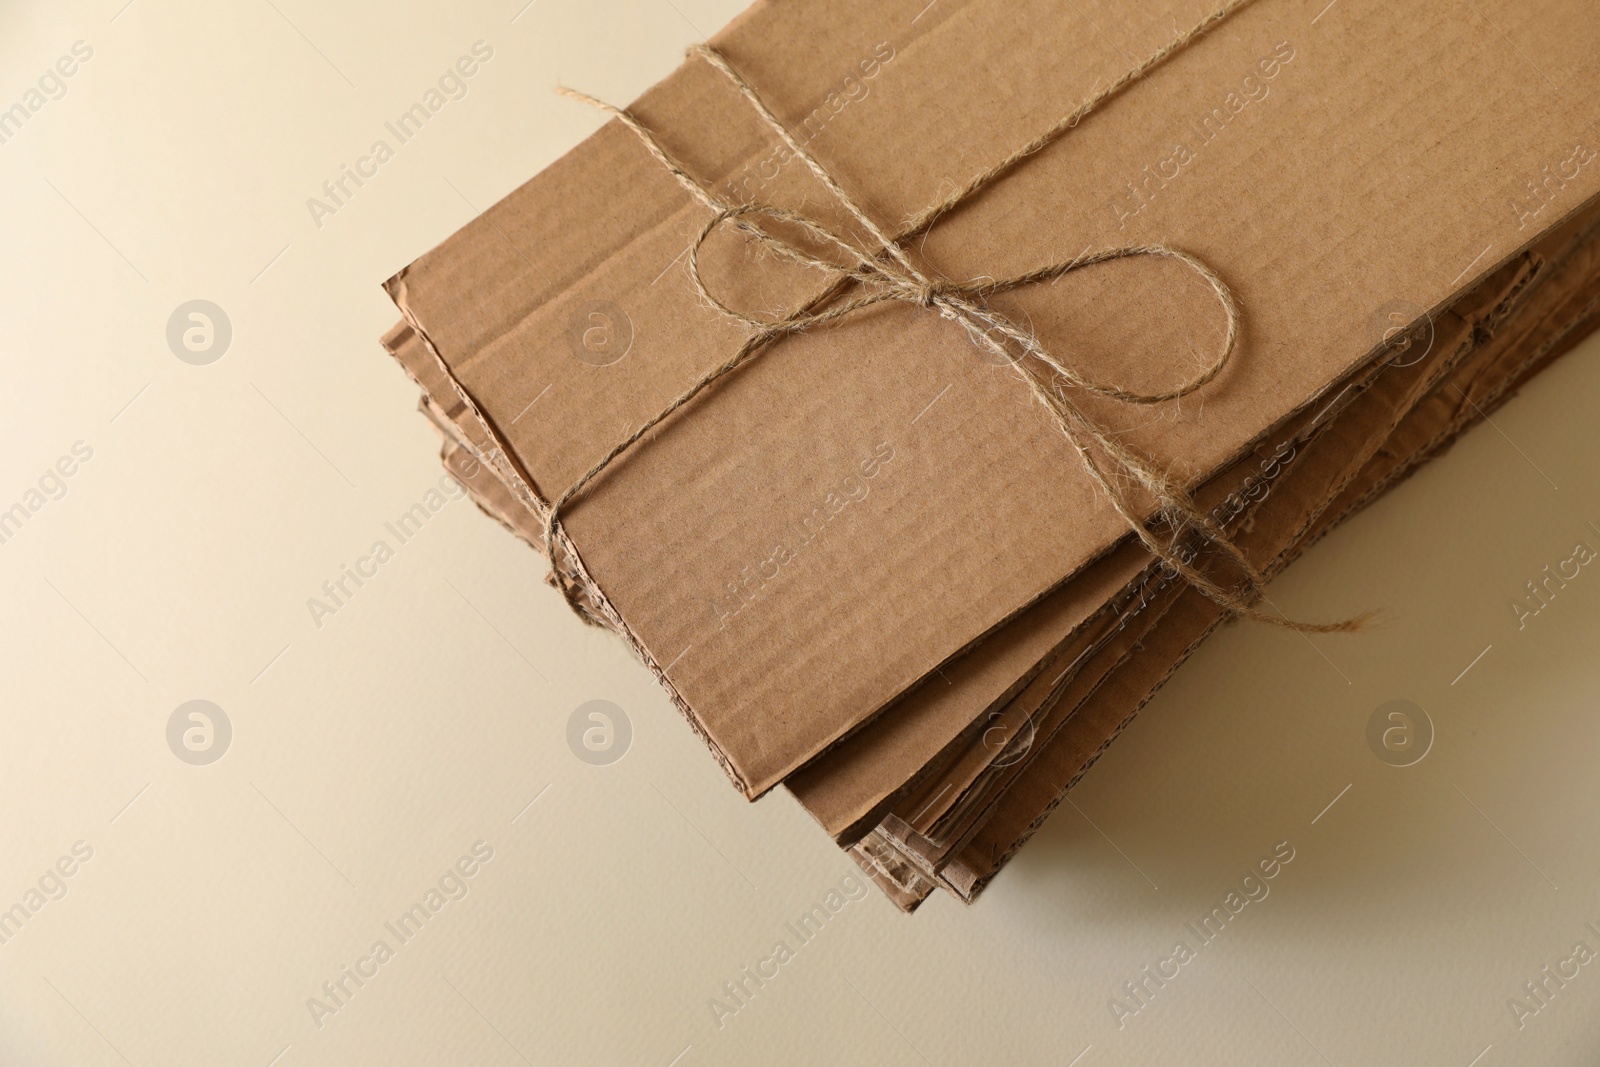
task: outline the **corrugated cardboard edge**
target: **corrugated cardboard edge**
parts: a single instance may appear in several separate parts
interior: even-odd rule
[[[1436,457],[1445,453],[1464,431],[1498,409],[1535,373],[1580,343],[1589,328],[1600,326],[1600,295],[1593,298],[1522,366],[1485,399],[1463,407],[1458,417],[1431,438],[1430,442],[1335,511],[1324,515],[1310,533],[1286,550],[1279,570],[1293,562],[1334,529]],[[1056,795],[1009,848],[997,858],[990,873],[980,876],[953,862],[942,870],[940,882],[966,902],[971,904],[1014,855],[1020,850],[1167,681],[1225,619],[1218,613],[1186,644],[1168,670],[1163,672],[1112,733],[1058,791]]]
[[[448,372],[440,353],[407,309],[403,271],[391,280],[390,294],[402,312],[405,321],[384,334],[383,344],[424,395],[438,405],[439,399],[400,356],[401,347],[412,339],[423,347],[450,385],[464,413],[458,417],[473,429],[453,436],[457,447],[494,472],[521,505],[542,524],[548,514],[548,504],[488,418]],[[572,576],[579,580],[580,609],[590,621],[616,632],[667,693],[668,698],[705,744],[736,788],[749,797],[749,787],[660,666],[594,582],[579,568]],[[498,515],[480,500],[478,506],[525,540],[529,538],[509,518]],[[564,550],[569,559],[576,554],[564,537],[556,554],[559,560]],[[471,440],[472,431],[482,432],[483,444]],[[542,537],[530,543],[543,553]],[[450,411],[444,411],[448,421],[459,424]],[[442,458],[449,467],[448,448]]]
[[[874,884],[903,912],[912,913],[933,891],[935,884],[927,878],[877,831],[873,831],[847,850],[848,854]]]
[[[913,896],[917,904],[938,883],[969,904],[1047,817],[1140,710],[1222,620],[1219,616],[1192,640],[1113,733],[1058,792],[1056,798],[985,876],[980,876],[953,857],[952,862],[941,867],[918,846],[923,837],[894,817],[885,820],[872,836],[872,854],[883,872],[874,880],[904,911],[913,909],[903,901]],[[1274,570],[1281,570],[1334,527],[1438,453],[1447,449],[1465,427],[1483,417],[1492,402],[1495,406],[1542,367],[1576,342],[1576,332],[1600,313],[1599,295],[1587,301],[1561,329],[1529,356],[1472,410],[1466,410],[1473,402],[1463,399],[1458,406],[1458,415],[1399,468],[1370,486],[1337,512],[1315,517],[1304,534],[1288,547]],[[1486,308],[1480,308],[1468,324],[1472,330],[1462,345],[1463,357],[1480,348],[1519,306],[1525,293],[1575,254],[1600,261],[1600,249],[1592,241],[1600,226],[1599,217],[1573,237],[1554,264],[1534,262]],[[1328,506],[1340,503],[1339,494],[1357,482],[1362,470],[1352,470],[1339,480]],[[1437,395],[1439,384],[1418,400],[1419,404]],[[1473,294],[1468,294],[1461,303],[1471,305]],[[1451,311],[1463,310],[1458,303]]]

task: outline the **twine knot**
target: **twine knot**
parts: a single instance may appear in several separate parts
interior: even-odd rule
[[[1361,619],[1327,624],[1302,624],[1255,609],[1266,579],[1227,535],[1160,467],[1124,444],[1078,405],[1074,391],[1141,406],[1184,397],[1213,380],[1226,365],[1238,341],[1241,314],[1227,286],[1205,263],[1189,253],[1160,244],[1124,246],[1053,263],[1007,278],[956,283],[913,262],[905,242],[929,229],[938,218],[990,186],[1071,128],[1093,109],[1252,0],[1231,0],[1039,136],[917,217],[899,234],[887,235],[774,114],[752,87],[715,48],[697,44],[688,51],[725,75],[765,123],[806,166],[869,237],[872,246],[864,250],[806,215],[764,203],[730,203],[701,185],[630,113],[568,88],[560,91],[610,113],[638,136],[646,148],[711,215],[688,248],[688,274],[699,297],[751,331],[732,358],[709,371],[605,455],[548,507],[545,526],[545,548],[556,584],[572,608],[586,618],[576,586],[588,573],[560,523],[561,510],[622,454],[714,382],[756,359],[776,340],[893,300],[932,310],[962,326],[977,347],[990,351],[1017,370],[1114,508],[1150,552],[1189,585],[1232,613],[1306,632],[1348,631],[1359,627]],[[1091,379],[1059,359],[1029,330],[989,306],[986,297],[1045,282],[1112,260],[1147,256],[1173,259],[1203,279],[1226,317],[1225,337],[1211,360],[1189,379],[1169,389],[1149,392]],[[831,278],[830,285],[803,306],[767,320],[728,306],[705,284],[699,254],[706,240],[723,225],[731,225],[757,246]],[[1243,577],[1243,592],[1222,586],[1191,562],[1197,555],[1183,540],[1196,534]],[[1170,528],[1170,539],[1158,538],[1143,516],[1150,510]],[[807,236],[805,244],[767,228],[774,221]],[[571,561],[571,570],[558,563],[558,552]]]

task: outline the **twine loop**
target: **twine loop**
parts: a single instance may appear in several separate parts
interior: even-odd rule
[[[802,213],[768,204],[728,202],[695,179],[630,113],[571,89],[560,91],[609,113],[635,133],[654,158],[711,214],[688,248],[688,273],[698,297],[751,332],[730,358],[707,372],[610,451],[552,502],[546,514],[545,545],[555,583],[573,610],[586,619],[578,587],[589,578],[575,547],[563,534],[562,510],[615,460],[706,388],[763,354],[778,338],[818,327],[892,300],[935,312],[963,327],[973,344],[1014,368],[1075,450],[1110,504],[1161,565],[1231,613],[1306,632],[1353,631],[1362,619],[1325,624],[1300,623],[1256,608],[1266,582],[1258,569],[1173,478],[1084,411],[1075,398],[1079,392],[1133,405],[1154,404],[1186,397],[1218,377],[1237,347],[1242,313],[1224,281],[1198,257],[1162,244],[1122,246],[1055,262],[1012,277],[955,281],[917,265],[906,246],[909,238],[925,232],[939,218],[988,187],[1071,128],[1093,109],[1252,0],[1232,0],[1046,131],[914,219],[897,235],[886,234],[839,182],[788,130],[744,77],[715,48],[696,44],[688,53],[707,62],[728,78],[767,126],[803,162],[863,232],[872,248],[865,250]],[[1225,334],[1213,357],[1188,379],[1168,389],[1149,392],[1087,377],[1051,352],[1035,333],[990,306],[989,299],[1111,261],[1151,256],[1175,261],[1203,279],[1226,318]],[[765,320],[729,306],[706,285],[699,257],[707,239],[729,225],[760,249],[823,273],[830,281],[822,292],[802,306]],[[1243,590],[1225,587],[1193,564],[1195,537],[1240,574]],[[1154,517],[1167,525],[1169,537],[1159,538],[1144,517],[1153,505]],[[771,229],[775,223],[805,236],[812,248]]]

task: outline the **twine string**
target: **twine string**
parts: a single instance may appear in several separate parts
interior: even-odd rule
[[[717,50],[701,43],[688,51],[724,74],[765,124],[809,170],[869,237],[874,249],[868,253],[804,214],[766,204],[730,202],[705,187],[629,112],[567,87],[558,91],[604,111],[627,127],[682,188],[712,212],[688,249],[688,274],[700,299],[751,331],[730,357],[701,376],[605,454],[549,505],[545,520],[545,547],[556,586],[579,617],[590,617],[579,603],[579,583],[589,579],[581,557],[562,527],[562,511],[621,456],[706,389],[759,357],[778,339],[851,316],[874,305],[895,301],[933,311],[963,328],[976,346],[1004,360],[1027,384],[1119,516],[1154,556],[1198,591],[1233,614],[1308,633],[1356,630],[1361,618],[1323,624],[1298,622],[1254,607],[1264,596],[1265,577],[1226,533],[1173,478],[1084,411],[1073,394],[1087,394],[1138,406],[1181,399],[1213,381],[1227,365],[1238,344],[1242,313],[1224,281],[1198,257],[1163,244],[1131,245],[1103,250],[1006,278],[958,281],[929,273],[913,262],[905,243],[986,189],[1075,126],[1082,118],[1253,0],[1231,0],[1035,138],[911,220],[895,235],[887,234],[822,164],[794,137],[745,78]],[[1035,334],[989,306],[989,297],[1044,283],[1114,260],[1146,256],[1172,260],[1201,277],[1225,315],[1227,331],[1216,353],[1196,374],[1172,388],[1148,392],[1090,378],[1059,359]],[[805,304],[774,318],[761,319],[729,306],[705,284],[699,255],[707,239],[728,225],[760,248],[831,277],[829,285]],[[1197,567],[1182,543],[1191,532],[1240,572],[1243,590],[1228,589]],[[785,224],[828,253],[826,257],[772,231],[770,223]],[[1140,515],[1150,503],[1171,534],[1162,540]],[[558,553],[571,559],[571,571],[561,565]]]

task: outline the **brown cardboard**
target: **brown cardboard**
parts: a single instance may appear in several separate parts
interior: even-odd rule
[[[1161,239],[1204,257],[1239,293],[1249,328],[1234,364],[1200,396],[1156,413],[1092,408],[1191,482],[1215,470],[1353,369],[1374,349],[1367,323],[1390,300],[1437,308],[1600,188],[1595,169],[1580,166],[1533,226],[1507,206],[1526,178],[1593,135],[1578,101],[1594,99],[1596,26],[1579,3],[1481,3],[1472,19],[1362,4],[1311,34],[1306,4],[1260,0],[1156,71],[970,207],[944,219],[918,250],[952,277],[1004,273],[1109,244]],[[1008,376],[987,366],[957,330],[918,310],[894,305],[786,341],[685,411],[614,468],[571,510],[567,530],[625,629],[747,793],[755,796],[870,718],[901,692],[1099,555],[1123,534],[1070,453]],[[614,123],[389,282],[391,294],[514,453],[494,460],[548,498],[693,376],[729,354],[741,334],[696,303],[670,265],[703,215]],[[959,180],[1011,149],[1197,16],[1188,3],[1050,5],[942,4],[908,30],[914,4],[817,1],[757,5],[716,41],[795,127],[876,56],[872,94],[834,113],[813,147],[883,220],[897,220],[933,200],[937,174]],[[1093,375],[1132,373],[1112,352],[1162,368],[1145,386],[1191,369],[1215,341],[1220,324],[1201,292],[1170,270],[1123,261],[1008,300]],[[705,65],[688,65],[645,96],[635,110],[698,175],[736,185],[773,152],[736,97]],[[810,514],[874,465],[871,493],[845,507],[725,626],[713,592],[765,563],[795,515]],[[731,302],[761,308],[805,292],[806,282],[751,263],[730,240],[709,269]],[[570,331],[598,306],[626,309],[633,349],[606,368],[576,357]],[[1221,129],[1175,177],[1111,211],[1118,190],[1166,161],[1172,139],[1222,105]],[[788,166],[760,194],[834,220],[809,178]],[[1552,85],[1533,75],[1496,27],[1508,24],[1555,67]]]
[[[939,884],[970,903],[1076,782],[1160,683],[1222,617],[1215,607],[1192,592],[1184,592],[1174,608],[1144,630],[1139,665],[1118,663],[1109,686],[1098,688],[1043,751],[1045,756],[1005,792],[995,812],[957,856],[948,860],[936,876],[927,872],[928,857],[917,850],[926,842],[894,816],[851,849],[852,857],[901,909],[911,911]],[[1499,365],[1465,364],[1440,393],[1457,384],[1466,389],[1484,388],[1503,396],[1507,382],[1521,379],[1580,338],[1583,326],[1592,326],[1600,309],[1600,276],[1597,272],[1582,303],[1588,307],[1583,318],[1561,322],[1549,334],[1558,344],[1535,346],[1531,359],[1517,359],[1510,348],[1501,349]],[[1436,446],[1452,437],[1441,408],[1430,405],[1432,395],[1407,416],[1403,426]],[[1359,500],[1369,499],[1384,487],[1383,470],[1397,467],[1409,470],[1431,453],[1425,450],[1394,464],[1368,463],[1347,488]],[[1282,557],[1285,562],[1351,512],[1327,509],[1302,541]],[[1456,429],[1482,415],[1463,404],[1468,414],[1457,423]],[[1471,385],[1454,379],[1470,374]],[[1066,774],[1066,785],[1055,785]]]
[[[1493,333],[1498,323],[1508,318],[1513,307],[1513,299],[1531,287],[1531,280],[1539,274],[1526,263],[1501,269],[1495,279],[1491,279],[1463,298],[1447,317],[1445,328],[1453,332],[1451,336],[1458,339],[1465,334]],[[1081,671],[1071,684],[1072,688],[1083,692],[1099,683],[1095,680],[1103,676],[1105,671],[1121,664],[1120,654],[1114,662],[1101,664],[1099,673],[1087,677]],[[1385,383],[1393,394],[1395,385],[1411,382],[1405,387],[1415,392],[1421,380],[1415,370],[1403,376],[1390,371]],[[1586,244],[1587,232],[1592,226],[1587,226],[1584,233],[1579,233],[1577,225],[1566,228],[1573,232],[1568,235],[1571,243],[1593,253],[1594,245]],[[990,646],[999,642],[1000,636],[1007,631],[1002,630],[1000,634],[952,665],[952,670],[990,650]],[[1547,254],[1553,253],[1555,247],[1563,241],[1563,234],[1557,233],[1543,240],[1540,247]],[[1455,342],[1442,334],[1434,338],[1434,347],[1442,353]],[[1068,694],[1052,697],[1064,707],[1072,707],[1077,701]],[[894,721],[897,715],[889,713],[874,723],[873,730]],[[1354,455],[1353,444],[1347,442],[1334,446],[1341,454]],[[850,747],[848,743],[829,753],[825,759],[818,762],[824,765],[836,758],[841,750]],[[438,409],[425,401],[425,409],[443,426],[443,421]],[[1044,604],[1038,606],[1005,628],[1018,627],[1031,614],[1037,613]],[[1148,617],[1154,610],[1153,606],[1145,612],[1147,617],[1143,620],[1146,630],[1151,621]],[[396,341],[405,337],[407,330],[396,330]],[[1520,320],[1512,320],[1506,323],[1508,329],[1520,325]],[[1124,630],[1122,644],[1125,648],[1131,635]],[[869,730],[851,739],[852,743],[860,737],[873,732]],[[1427,381],[1432,381],[1437,378],[1439,372],[1435,371]],[[1398,403],[1398,394],[1390,399],[1390,404]],[[1352,417],[1343,417],[1341,423],[1352,422]],[[985,729],[985,743],[989,741],[988,734],[993,730]],[[426,366],[421,373],[418,378],[426,377]],[[887,768],[879,767],[878,771],[888,773]],[[501,487],[500,493],[508,495],[508,491]],[[414,360],[416,354],[414,350],[410,353]],[[402,362],[406,361],[406,356],[401,354]],[[530,536],[525,529],[524,536]],[[496,513],[503,519],[503,514]]]
[[[1463,429],[1506,400],[1523,381],[1563,353],[1593,327],[1600,310],[1600,242],[1592,239],[1600,222],[1590,224],[1588,236],[1558,268],[1561,279],[1536,295],[1532,308],[1509,324],[1498,345],[1484,348],[1479,361],[1525,359],[1527,363],[1510,376],[1484,372],[1460,388],[1440,390],[1423,402],[1429,411],[1403,423],[1382,450],[1365,465],[1359,485],[1347,489],[1329,507],[1340,515],[1363,505],[1370,496],[1383,491],[1415,467],[1415,456],[1432,456],[1443,450]]]
[[[1480,346],[1447,380],[1408,413],[1379,454],[1366,462],[1333,504],[1321,510],[1311,529],[1277,562],[1280,568],[1317,538],[1427,458],[1437,454],[1467,426],[1485,416],[1513,387],[1576,343],[1600,318],[1600,250],[1590,241],[1557,270],[1559,276],[1542,290],[1497,343]],[[1221,617],[1191,595],[1152,631],[1137,667],[1129,663],[1115,687],[1098,692],[1041,753],[1041,759],[1008,788],[991,817],[943,873],[945,884],[970,901],[1038,825],[1171,671]],[[1415,450],[1402,455],[1393,443],[1410,441]],[[1469,403],[1462,396],[1482,397]]]
[[[784,784],[830,835],[847,844],[856,840],[882,816],[898,795],[935,770],[952,749],[979,729],[1020,690],[1056,661],[1059,646],[1106,611],[1112,598],[1142,571],[1150,557],[1139,545],[1127,544],[1088,567],[1078,579],[1058,589],[964,654],[945,665],[860,730],[847,737],[786,779]]]
[[[1406,356],[1359,405],[1353,405],[1321,452],[1321,465],[1337,482],[1336,468],[1342,464],[1353,470],[1374,447],[1358,444],[1359,424],[1380,416],[1379,427],[1400,420],[1396,410],[1414,404],[1414,413],[1405,416],[1391,440],[1416,421],[1431,397],[1470,394],[1507,379],[1508,372],[1495,367],[1519,362],[1530,365],[1546,358],[1551,345],[1532,335],[1541,332],[1557,337],[1571,336],[1576,321],[1551,307],[1593,314],[1595,289],[1600,289],[1600,253],[1592,239],[1596,225],[1592,219],[1580,220],[1545,239],[1526,263],[1506,268],[1461,301],[1446,318],[1434,339],[1436,368],[1426,373]],[[910,889],[930,890],[935,876],[963,896],[969,896],[976,877],[959,859],[939,875],[933,872],[962,841],[949,838],[950,826],[935,834],[939,847],[918,832],[932,824],[914,829],[898,817],[891,817],[862,843],[879,860],[869,874],[906,908],[921,898]],[[1140,675],[1142,668],[1121,667],[1129,645],[1151,631],[1150,611],[1137,634],[1120,634],[1123,653],[1102,659],[1097,675],[1086,683],[1082,672],[1074,683],[1081,692],[1093,693],[1110,670]],[[1267,502],[1266,513],[1281,512],[1298,497],[1309,502],[1299,508],[1303,526],[1320,508],[1304,474],[1290,478],[1288,491]],[[1434,390],[1420,405],[1405,399],[1424,383]],[[1375,478],[1369,463],[1351,491],[1372,485]],[[1083,698],[1060,697],[1060,707],[1071,708]],[[906,871],[919,871],[911,884],[902,884]],[[1446,368],[1452,368],[1447,388],[1439,384]],[[886,864],[882,856],[893,853],[900,865]],[[999,803],[1016,806],[1009,792]],[[1150,665],[1150,649],[1144,650],[1144,666]],[[902,874],[901,882],[890,877],[891,870]],[[1437,358],[1448,351],[1456,354],[1450,359]],[[1159,654],[1154,659],[1157,671],[1162,668]],[[1567,323],[1555,330],[1550,322]]]
[[[852,843],[877,822],[897,799],[958,756],[960,745],[978,735],[986,742],[1007,732],[999,710],[1043,672],[1050,678],[1091,651],[1110,634],[1118,604],[1149,572],[1151,557],[1137,544],[1124,543],[1117,551],[1091,565],[1083,575],[1055,591],[938,671],[880,716],[793,775],[785,782],[807,809],[841,843]],[[543,534],[540,522],[485,465],[471,463],[476,477],[465,482],[482,509],[535,545]],[[1299,418],[1272,454],[1236,463],[1207,490],[1214,500],[1238,493],[1241,482],[1252,480],[1250,500],[1255,500],[1261,472],[1274,467],[1309,423],[1325,420],[1339,407],[1336,403]],[[438,388],[443,380],[410,328],[401,323],[385,342],[421,386]],[[461,443],[471,434],[470,411],[457,403],[451,413],[466,426],[457,426],[425,395],[423,408],[451,438],[444,451],[455,466],[470,465]],[[1351,393],[1343,389],[1340,404]]]
[[[843,843],[853,842],[882,817],[897,797],[937,770],[958,744],[980,731],[988,737],[998,709],[1042,671],[1059,672],[1069,657],[1086,655],[1085,637],[1070,646],[1066,641],[1093,623],[1100,638],[1107,634],[1104,617],[1115,609],[1115,597],[1149,569],[1151,557],[1139,546],[1126,542],[1117,551],[1094,563],[1081,576],[1046,597],[940,670],[872,722],[790,777],[786,784],[824,828]],[[533,545],[543,536],[540,517],[524,507],[486,465],[472,463],[464,450],[476,420],[460,402],[445,413],[427,390],[448,387],[412,330],[402,322],[385,337],[385,344],[424,390],[423,409],[448,437],[444,454],[453,468],[472,467],[474,477],[463,480],[481,508]],[[1221,477],[1230,487],[1259,466],[1249,461]]]
[[[1514,306],[1514,297],[1526,292],[1531,279],[1539,273],[1526,264],[1517,264],[1517,266],[1508,266],[1498,273],[1498,280],[1493,278],[1470,293],[1450,312],[1446,326],[1451,332],[1451,338],[1442,335],[1434,337],[1434,348],[1441,352],[1469,334],[1492,333],[1495,325],[1509,315]],[[1150,622],[1154,621],[1151,616],[1160,614],[1153,604],[1141,619],[1142,624],[1137,633],[1130,629],[1118,629],[1118,644],[1124,650],[1109,659],[1100,656],[1096,664],[1096,673],[1079,673],[1070,684],[1070,688],[1066,693],[1054,694],[1049,699],[1059,706],[1069,709],[1082,700],[1082,696],[1075,697],[1070,694],[1070,689],[1075,689],[1079,694],[1090,693],[1107,671],[1120,665],[1128,647],[1133,643],[1134,639],[1149,629]],[[975,659],[981,660],[990,650],[990,646],[1001,643],[1000,638],[1009,630],[1019,627],[1028,617],[1038,613],[1045,603],[1026,613],[988,641],[950,666],[949,675],[941,671],[941,677],[957,678],[957,669]],[[919,818],[916,827],[906,826],[907,833],[894,833],[892,829],[888,831],[888,837],[893,838],[894,842],[902,848],[923,848],[927,842],[917,836],[926,830],[932,830],[933,821],[926,821],[926,825]],[[1416,371],[1406,374],[1390,373],[1385,383],[1394,397],[1390,398],[1389,403],[1402,403],[1402,396],[1394,388],[1397,384],[1401,384],[1414,392],[1423,380]],[[849,749],[860,737],[865,736],[881,726],[897,721],[900,710],[898,706],[893,712],[883,716],[868,729],[831,752],[819,762],[822,766],[835,760],[842,750]],[[917,856],[930,864],[939,863],[939,856],[947,856],[956,843],[942,833],[935,833],[934,840],[939,840],[939,849],[923,849]],[[874,770],[888,781],[895,782],[893,765],[887,766],[874,766],[864,763],[859,770],[864,778]],[[438,413],[437,406],[424,402],[424,407],[436,421],[443,425],[442,413]],[[1355,454],[1353,442],[1340,443],[1336,442],[1334,448],[1344,454]],[[984,730],[984,744],[989,745],[989,733],[1003,733],[999,726],[987,726]],[[1557,234],[1541,242],[1541,246],[1559,245],[1562,235]],[[509,498],[509,492],[496,481],[502,498]],[[504,521],[504,501],[501,510],[489,509]],[[914,798],[911,805],[919,809],[923,802],[922,798]],[[1434,382],[1440,371],[1435,370],[1425,381]],[[536,529],[532,535],[525,530],[522,534],[536,540]],[[812,799],[808,795],[798,794],[804,803]],[[950,784],[943,784],[940,795],[950,789]],[[397,340],[404,338],[406,331],[397,331]],[[1507,327],[1520,325],[1520,320],[1512,320]],[[1035,700],[1035,712],[1042,707],[1042,702]],[[809,805],[814,814],[818,814],[818,807]],[[942,818],[948,807],[936,813]],[[893,819],[893,824],[907,825],[897,819]],[[412,346],[411,359],[416,355],[416,347]],[[1381,397],[1382,389],[1369,400]],[[1023,679],[1014,684],[1012,689],[1020,687]],[[928,693],[928,689],[918,689],[917,693]],[[929,790],[923,790],[922,797],[928,797]],[[931,808],[922,808],[921,814],[926,814]],[[1340,422],[1351,422],[1351,418],[1342,418]],[[960,794],[958,790],[952,794],[952,800]],[[1089,653],[1085,649],[1079,656],[1085,656]],[[1481,373],[1475,381],[1482,381],[1483,377]],[[1478,349],[1481,354],[1490,348]],[[426,376],[426,368],[421,368],[425,372],[418,377]],[[458,470],[458,477],[462,476],[457,466],[452,468]],[[939,693],[939,688],[934,688],[932,693]],[[485,469],[478,467],[475,474]],[[989,664],[989,670],[994,669],[994,664]],[[402,355],[402,362],[406,361],[406,355]],[[452,425],[453,432],[460,432]],[[1163,603],[1171,598],[1163,597]],[[1579,238],[1573,237],[1574,242],[1578,242]],[[903,706],[911,701],[902,701]],[[1585,245],[1591,250],[1595,246]],[[957,684],[949,688],[958,688]],[[1059,660],[1059,650],[1056,656]]]
[[[1348,407],[1316,422],[1321,435],[1307,439],[1292,438],[1294,459],[1283,479],[1264,484],[1264,491],[1278,495],[1265,509],[1270,529],[1277,529],[1285,516],[1304,515],[1272,536],[1270,553],[1278,551],[1277,543],[1293,537],[1381,445],[1406,412],[1475,349],[1514,308],[1540,273],[1544,260],[1531,252],[1504,266],[1436,322],[1429,350],[1414,357],[1408,350],[1401,359],[1377,366],[1369,380],[1351,384]],[[1024,768],[1021,757],[990,773],[985,769],[994,761],[994,752],[974,749],[968,757],[966,772],[934,803],[929,785],[897,813],[907,829],[930,838],[917,852],[936,866],[962,843],[988,806]],[[1046,741],[1075,705],[1048,689],[1034,695],[1032,706],[1017,709],[1018,730],[1027,727],[1029,740]],[[1119,633],[1114,652],[1096,657],[1099,672],[1071,680],[1064,689],[1081,701],[1131,652],[1152,621],[1144,619],[1144,627]],[[1316,454],[1310,473],[1295,475],[1307,454]],[[1564,243],[1559,234],[1544,243]],[[1173,597],[1163,594],[1162,611]],[[976,789],[981,795],[975,799],[966,795]],[[1217,504],[1202,497],[1210,508]]]
[[[1509,265],[1465,297],[1447,315],[1433,342],[1437,353],[1447,352],[1464,336],[1484,340],[1493,336],[1497,343],[1469,345],[1466,350],[1478,369],[1463,366],[1451,377],[1464,387],[1467,394],[1455,393],[1454,409],[1469,409],[1465,394],[1484,400],[1486,383],[1508,381],[1506,373],[1490,374],[1487,365],[1524,349],[1537,349],[1528,362],[1548,357],[1554,341],[1569,336],[1582,320],[1571,315],[1593,312],[1600,283],[1600,248],[1591,239],[1596,224],[1581,219],[1539,242],[1535,252],[1554,261],[1554,271],[1537,261]],[[883,833],[873,833],[850,854],[903,907],[910,909],[933,887],[932,876],[967,897],[983,885],[959,858],[936,876],[919,874],[902,851],[926,844],[915,832],[895,834],[899,819],[886,822],[887,835],[900,849],[891,846]],[[1075,676],[1070,689],[1091,692],[1111,669],[1120,670],[1133,636],[1126,627],[1118,633],[1123,650],[1110,662],[1098,660]],[[1392,408],[1402,395],[1397,385],[1415,391],[1421,374],[1406,356],[1406,374],[1386,369],[1387,405]],[[425,398],[424,407],[434,421],[454,435],[462,432]],[[1161,612],[1154,603],[1139,616],[1141,638]],[[1353,457],[1362,450],[1352,441],[1332,442],[1332,452]],[[1382,451],[1392,455],[1394,439],[1417,420],[1409,415]],[[1055,698],[1061,707],[1072,707],[1082,702],[1068,691]],[[1357,410],[1339,416],[1339,427],[1348,429],[1361,415]],[[451,466],[458,477],[481,474],[482,468]],[[1383,400],[1385,390],[1377,390],[1364,405],[1370,414],[1374,400]],[[1517,302],[1531,292],[1534,306],[1522,309]],[[1356,488],[1368,486],[1372,480],[1365,468]],[[1442,371],[1435,368],[1424,380],[1436,383]],[[1595,279],[1574,291],[1573,279]],[[933,854],[920,853],[917,858],[934,863]],[[1451,393],[1438,389],[1427,400]],[[446,455],[455,455],[454,444],[447,444]],[[968,655],[977,656],[988,643]],[[406,363],[407,353],[396,353]]]
[[[789,777],[785,783],[807,809],[841,844],[854,842],[895,804],[938,815],[938,796],[953,802],[982,766],[1001,753],[1018,724],[1060,680],[1120,627],[1139,586],[1149,581],[1155,560],[1140,544],[1128,541],[947,665],[864,727]],[[1228,504],[1228,514],[1216,516],[1224,527],[1243,519],[1269,483],[1358,392],[1375,368],[1367,368],[1341,388],[1333,401],[1299,416],[1280,429],[1275,444],[1263,445],[1210,480],[1196,496],[1203,507],[1214,512]],[[1025,654],[1036,656],[1049,639],[1056,643],[1019,678],[1016,663]],[[958,762],[967,768],[965,777],[951,766]]]

